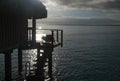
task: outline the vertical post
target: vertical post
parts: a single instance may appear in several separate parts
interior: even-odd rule
[[[49,61],[48,62],[48,66],[49,72],[48,72],[50,79],[50,81],[52,81],[53,77],[52,79],[52,51],[47,52],[49,53],[49,58],[48,56]]]
[[[52,34],[52,45],[53,47],[54,39],[54,30],[51,30]]]
[[[63,30],[61,30],[61,47],[63,47]]]
[[[56,34],[57,38],[57,42],[59,42],[59,31],[57,30]]]
[[[45,60],[44,56],[40,56],[40,49],[38,47],[37,52],[37,66],[36,75],[38,76],[37,81],[44,81],[44,69],[43,69],[45,61],[44,63],[44,59]]]
[[[43,66],[44,62],[42,61],[44,61],[43,56],[41,58],[40,53],[40,49],[38,47],[37,52],[37,75],[39,75],[43,76]]]
[[[41,49],[37,48],[37,67],[36,74],[39,75],[40,69],[39,70],[40,66],[40,50]]]
[[[33,46],[35,44],[36,40],[36,20],[33,16],[33,22],[32,20],[33,24],[32,22],[33,28],[32,36]]]
[[[22,72],[22,49],[20,47],[18,50],[18,70],[20,76]]]
[[[12,69],[11,66],[12,68],[11,57],[11,51],[10,53],[9,51],[5,53],[5,81],[12,81]]]

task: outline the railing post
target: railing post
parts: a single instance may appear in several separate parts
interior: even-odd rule
[[[57,41],[58,43],[59,41],[59,31],[58,29],[56,33]]]
[[[53,47],[54,39],[54,30],[51,30],[52,34],[52,38],[53,36],[52,41],[52,45]]]
[[[63,30],[61,30],[61,47],[63,47]]]

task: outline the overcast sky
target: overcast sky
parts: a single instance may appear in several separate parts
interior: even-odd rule
[[[76,18],[85,19],[98,18],[96,19],[101,18],[107,18],[120,20],[119,17],[120,19],[120,0],[40,0],[47,6],[48,12],[48,17],[51,18]]]

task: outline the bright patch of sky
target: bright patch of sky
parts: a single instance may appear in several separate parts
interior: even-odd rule
[[[67,18],[88,19],[97,18],[95,19],[101,18],[105,18],[109,19],[107,18],[111,19],[120,20],[119,17],[120,19],[120,5],[117,4],[120,4],[120,1],[118,0],[40,0],[47,6],[48,12],[48,18]]]

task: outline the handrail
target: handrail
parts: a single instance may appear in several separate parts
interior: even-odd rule
[[[51,41],[51,44],[54,45],[54,38],[55,40],[55,41],[59,43],[61,46],[62,48],[63,46],[63,30],[59,29],[36,29],[36,30],[43,31],[45,30],[45,33],[47,31],[51,31],[51,32],[50,36],[51,34],[53,38]]]
[[[63,44],[63,30],[59,29],[36,29],[36,33],[38,31],[43,31],[50,34],[46,34],[46,37],[43,38],[47,38],[48,36],[48,40],[51,45],[52,43],[52,46],[57,46],[61,45],[62,48]],[[32,35],[33,31],[32,33],[32,28],[29,28],[28,31],[29,35],[28,33],[28,42],[30,43],[35,42],[32,36],[35,36],[33,35]],[[51,34],[51,38],[49,40],[49,38]],[[29,41],[30,39],[31,41],[32,42]],[[47,39],[45,40],[47,41]],[[49,42],[45,42],[47,43]],[[30,34],[30,32],[31,32],[31,33]],[[42,34],[42,33],[41,32],[41,34]],[[37,37],[35,37],[35,38],[36,38]]]
[[[57,31],[57,30],[60,31],[63,29],[38,29],[38,28],[35,30],[48,30],[52,31],[50,30]]]

